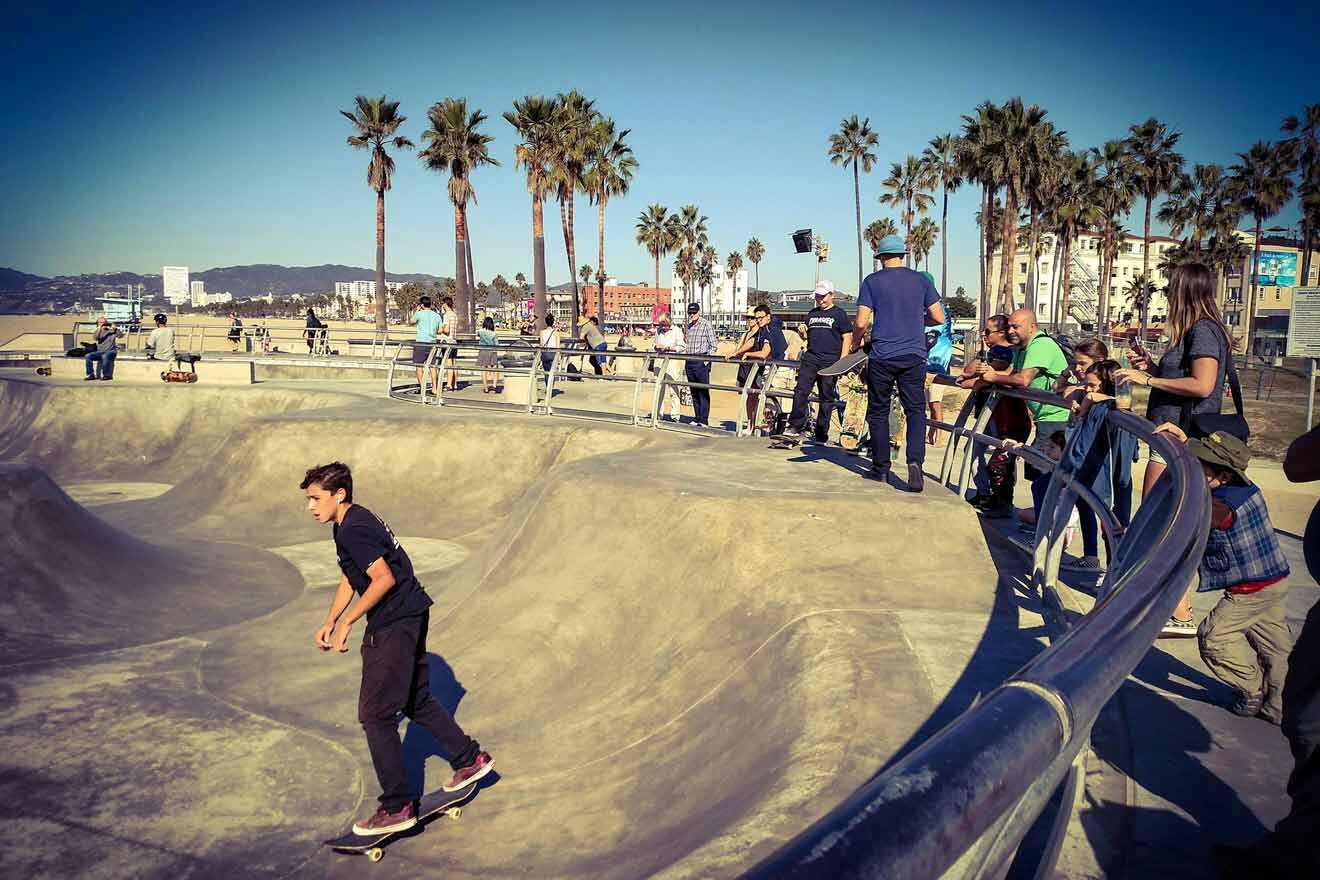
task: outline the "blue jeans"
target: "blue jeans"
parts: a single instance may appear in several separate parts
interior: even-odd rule
[[[550,373],[552,365],[554,361],[554,353],[541,353],[541,362],[547,387],[549,386],[550,380]]]
[[[91,377],[96,375],[94,364],[98,367],[102,378],[109,379],[113,377],[114,362],[117,356],[117,349],[113,349],[103,352],[92,352],[85,355],[86,376]]]
[[[867,420],[871,440],[873,468],[886,468],[890,465],[889,416],[893,392],[896,386],[906,420],[906,458],[909,465],[920,465],[924,464],[926,422],[924,385],[927,359],[920,355],[911,355],[893,360],[870,359],[868,366],[868,403]]]
[[[595,374],[599,376],[603,374],[602,366],[608,359],[602,356],[592,355],[589,358]],[[605,352],[609,349],[607,343],[603,342],[592,349],[597,352]]]
[[[710,399],[710,389],[704,388],[690,387],[694,411],[694,422],[705,425],[709,423]],[[710,380],[711,364],[707,362],[689,361],[685,364],[686,379],[690,382],[705,384],[709,384]]]

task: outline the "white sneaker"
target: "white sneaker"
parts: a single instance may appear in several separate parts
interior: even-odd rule
[[[1171,616],[1161,630],[1160,637],[1178,637],[1184,638],[1191,637],[1197,636],[1197,625],[1194,619],[1193,620],[1181,621]]]

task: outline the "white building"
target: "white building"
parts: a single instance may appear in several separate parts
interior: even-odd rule
[[[207,303],[204,281],[200,280],[194,280],[189,283],[190,295],[190,302],[193,307],[204,307]]]
[[[739,314],[745,311],[748,305],[748,271],[742,268],[734,275],[729,273],[721,262],[713,265],[713,284],[700,286],[693,282],[691,300],[701,304],[703,311],[714,314]],[[685,315],[689,300],[689,291],[677,273],[671,271],[671,315]]]
[[[162,273],[164,296],[169,303],[176,306],[188,304],[191,299],[191,293],[189,285],[189,268],[185,266],[164,266]]]

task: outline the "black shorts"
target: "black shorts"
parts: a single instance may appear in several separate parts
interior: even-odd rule
[[[420,366],[424,365],[432,348],[437,344],[431,343],[415,342],[412,347],[412,360],[415,365]]]

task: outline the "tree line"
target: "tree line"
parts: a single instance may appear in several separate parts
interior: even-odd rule
[[[912,259],[919,265],[942,238],[941,291],[947,288],[947,196],[964,185],[980,187],[980,209],[974,217],[979,230],[980,311],[987,315],[992,295],[998,312],[1018,307],[1014,273],[1019,240],[1030,254],[1023,306],[1036,307],[1036,269],[1046,235],[1053,237],[1060,296],[1052,297],[1056,322],[1068,316],[1071,282],[1069,253],[1084,231],[1098,234],[1101,265],[1096,317],[1102,322],[1108,314],[1109,278],[1126,237],[1123,222],[1139,204],[1143,212],[1143,268],[1128,290],[1145,334],[1152,293],[1150,241],[1154,202],[1165,199],[1155,216],[1182,242],[1161,255],[1160,269],[1166,273],[1178,263],[1197,261],[1217,270],[1222,292],[1229,269],[1251,259],[1258,266],[1263,224],[1284,210],[1296,194],[1301,212],[1302,278],[1309,278],[1312,244],[1320,217],[1320,104],[1306,106],[1301,114],[1282,119],[1280,140],[1254,143],[1233,165],[1195,164],[1189,171],[1177,147],[1181,134],[1154,118],[1130,126],[1127,135],[1090,148],[1075,148],[1041,108],[1014,96],[1000,105],[987,100],[962,117],[961,131],[933,137],[922,153],[892,164],[878,202],[897,210]],[[851,168],[854,180],[859,288],[862,278],[862,240],[874,246],[885,236],[899,233],[895,220],[882,218],[862,226],[859,176],[875,168],[878,134],[854,113],[830,135],[827,155],[833,163]],[[1253,271],[1247,321],[1249,351],[1257,298],[1258,271]],[[1235,231],[1245,219],[1254,224],[1254,251],[1248,252]],[[933,208],[937,190],[944,203],[939,227],[929,218],[913,221]],[[990,289],[995,251],[1002,245],[997,292]]]

